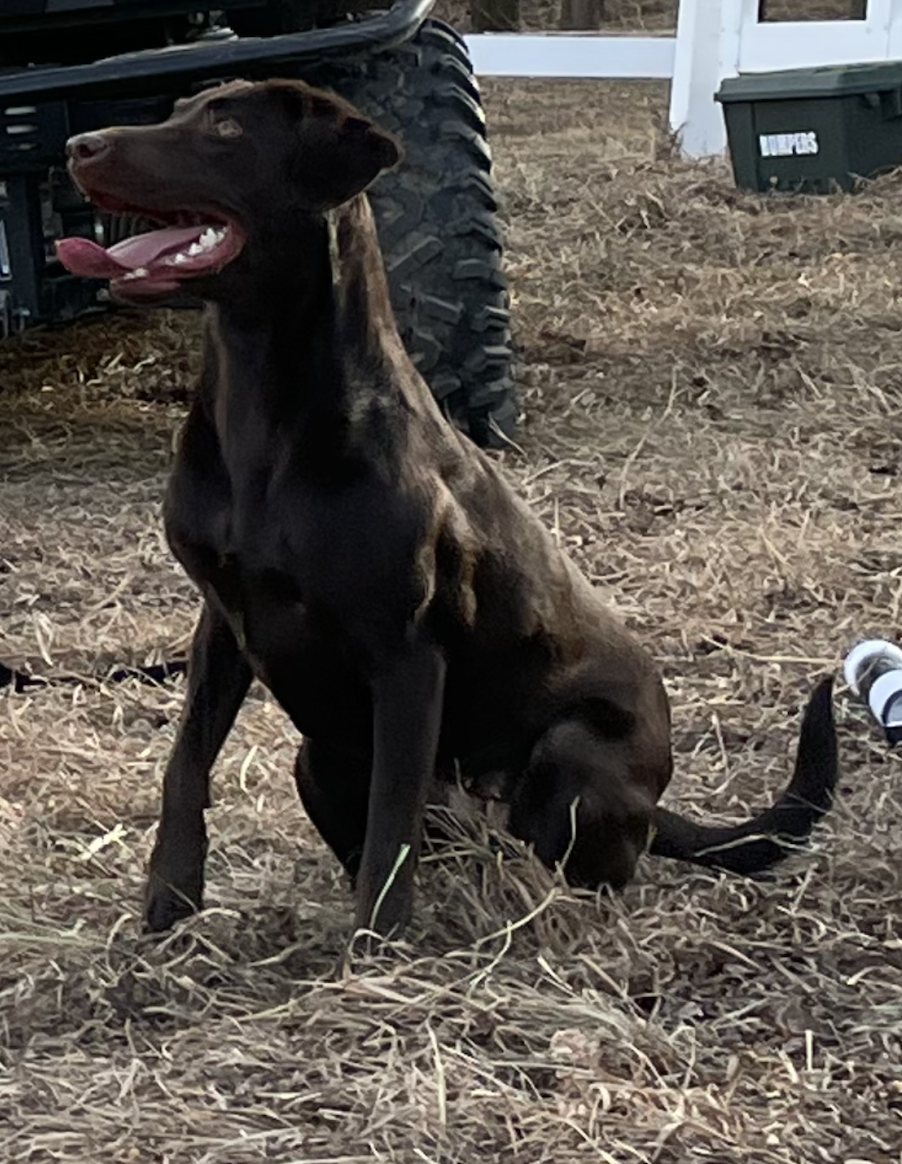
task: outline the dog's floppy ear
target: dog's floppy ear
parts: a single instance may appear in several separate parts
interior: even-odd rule
[[[289,98],[299,119],[297,125],[297,150],[292,162],[292,175],[302,199],[313,209],[324,210],[338,206],[365,190],[383,170],[390,168],[400,160],[401,148],[396,139],[367,119],[343,99],[313,90],[297,82],[291,89]]]

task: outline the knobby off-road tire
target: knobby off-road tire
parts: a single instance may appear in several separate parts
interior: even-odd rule
[[[513,385],[507,286],[501,267],[502,248],[483,110],[463,38],[442,22],[429,19],[410,42],[358,62],[332,64],[306,76],[313,83],[334,89],[403,141],[405,157],[399,166],[376,181],[370,194],[388,272],[392,302],[404,343],[446,414],[479,445],[499,447],[513,434],[518,413]]]

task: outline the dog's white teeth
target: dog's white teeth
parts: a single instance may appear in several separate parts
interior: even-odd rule
[[[188,249],[187,254],[192,257],[210,250],[217,246],[225,238],[225,231],[212,228],[208,228]]]
[[[162,260],[168,265],[177,265],[186,263],[191,259],[212,250],[222,242],[226,235],[226,229],[208,227],[200,237],[196,240],[184,251],[167,256]]]
[[[218,228],[208,227],[200,237],[198,241],[189,248],[190,254],[194,247],[199,247],[198,252],[211,249],[221,243],[225,237],[226,232],[224,228]]]
[[[122,276],[123,281],[128,280],[132,280],[146,277],[148,274],[148,268],[138,267]]]

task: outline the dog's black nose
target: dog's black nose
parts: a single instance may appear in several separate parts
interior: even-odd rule
[[[72,137],[67,141],[66,148],[67,157],[71,160],[76,160],[84,161],[96,158],[106,152],[110,147],[109,139],[103,133],[86,133]]]

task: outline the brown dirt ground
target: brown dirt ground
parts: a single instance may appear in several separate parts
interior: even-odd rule
[[[85,680],[0,699],[0,1159],[31,1164],[208,1164],[502,1161],[808,1164],[898,1164],[902,1157],[902,770],[859,709],[837,695],[844,776],[836,810],[811,847],[769,883],[714,877],[646,859],[632,888],[611,902],[569,892],[513,845],[497,856],[484,823],[462,824],[459,844],[426,860],[410,939],[377,956],[357,952],[339,974],[352,912],[346,885],[297,805],[290,776],[295,734],[263,691],[253,693],[226,747],[215,779],[208,912],[167,943],[147,945],[136,932],[142,877],[182,688],[103,683],[104,668],[173,654],[185,644],[198,604],[160,539],[159,500],[197,348],[197,318],[121,316],[57,334],[35,333],[0,352],[0,660]],[[506,219],[524,412],[520,453],[505,457],[512,479],[646,642],[664,670],[673,699],[678,775],[667,801],[694,812],[740,818],[786,778],[805,691],[863,633],[902,637],[899,479],[902,393],[902,176],[885,177],[854,197],[764,198],[736,192],[725,165],[675,162],[660,131],[666,96],[658,85],[488,83],[485,87]]]

